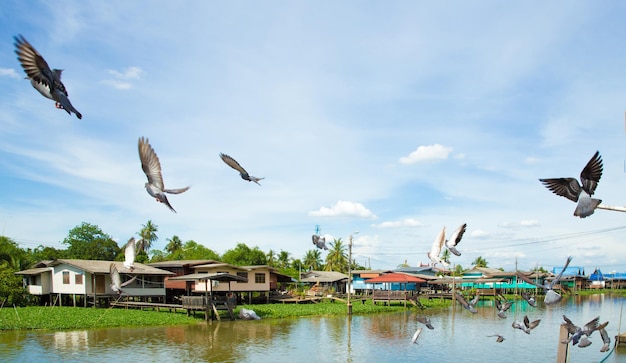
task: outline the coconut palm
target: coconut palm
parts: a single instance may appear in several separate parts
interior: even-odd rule
[[[285,269],[290,267],[290,260],[291,260],[289,252],[282,250],[281,250],[278,256],[278,262],[281,269]]]
[[[164,250],[170,254],[172,254],[178,251],[182,248],[183,244],[182,240],[176,235],[175,235],[170,238],[165,240],[168,242]]]
[[[475,267],[488,267],[488,263],[486,259],[485,260],[482,256],[478,256],[472,263]]]
[[[149,219],[146,224],[142,225],[142,229],[138,233],[140,240],[138,241],[139,247],[138,249],[146,253],[153,246],[151,245],[159,239],[156,233],[158,230],[158,226],[154,224]]]
[[[275,252],[271,249],[267,252],[266,256],[267,258],[267,264],[272,267],[276,267],[276,263],[275,258],[276,260],[276,256]]]
[[[330,271],[347,272],[349,263],[342,240],[339,238],[333,241],[330,245],[330,249],[326,259],[325,271]]]
[[[441,260],[449,264],[450,262],[450,257],[451,255],[449,250],[447,249],[445,249],[442,254]]]
[[[303,267],[307,270],[317,270],[321,269],[323,261],[322,262],[321,254],[320,250],[316,249],[311,249],[313,250],[308,250],[305,255],[303,262]]]

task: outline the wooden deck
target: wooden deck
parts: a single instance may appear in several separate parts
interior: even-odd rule
[[[171,312],[176,312],[176,310],[184,310],[184,308],[179,304],[150,303],[146,302],[123,301],[125,302],[112,302],[110,305],[114,307],[133,308],[142,309],[140,310],[146,309],[150,309],[158,311],[161,311],[161,309],[169,310]]]

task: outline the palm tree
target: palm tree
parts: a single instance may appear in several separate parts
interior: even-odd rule
[[[272,267],[276,267],[275,264],[275,259],[276,255],[274,251],[271,248],[267,253],[266,255],[267,259],[267,264]]]
[[[333,241],[330,245],[330,249],[328,254],[326,258],[326,262],[325,271],[332,271],[347,272],[348,268],[348,260],[343,243],[339,237]]]
[[[290,255],[287,251],[281,250],[278,257],[278,261],[281,269],[284,269],[289,268],[290,264],[290,260],[291,260],[289,256]]]
[[[478,256],[472,263],[475,267],[488,267],[488,263],[486,259],[485,260],[482,256]]]
[[[316,249],[311,249],[313,250],[308,250],[305,255],[303,263],[303,267],[307,270],[317,270],[321,269],[322,263],[323,263],[320,250]]]
[[[181,239],[176,235],[175,235],[171,238],[165,240],[169,243],[165,246],[165,251],[166,251],[170,254],[172,254],[178,251],[182,248],[183,243]]]
[[[451,258],[450,251],[447,249],[445,249],[442,254],[441,260],[449,264],[450,262],[450,256]]]
[[[407,261],[406,258],[404,262],[404,263],[399,264],[397,267],[400,268],[405,268],[410,267],[410,266]]]
[[[158,240],[158,236],[155,234],[158,230],[158,226],[152,223],[149,219],[146,224],[142,225],[142,229],[138,233],[140,238],[139,242],[140,250],[147,253],[150,248],[151,248],[153,243]]]

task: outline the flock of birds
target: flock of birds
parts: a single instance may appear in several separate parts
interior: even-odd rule
[[[600,201],[590,197],[594,191],[602,171],[602,162],[597,152],[581,173],[582,186],[573,178],[539,179],[545,184],[553,187],[557,194],[566,196],[574,201],[578,200],[579,204],[575,212],[576,216],[584,217],[590,215]],[[582,349],[592,344],[589,338],[594,331],[599,331],[603,342],[600,352],[605,352],[609,349],[610,339],[605,329],[609,321],[599,325],[599,316],[582,327],[576,326],[563,314],[564,324],[568,332],[569,338],[560,343],[577,345]],[[467,228],[468,224],[464,223],[456,229],[449,239],[446,238],[446,227],[442,229],[435,239],[431,248],[427,255],[433,267],[440,264],[446,268],[450,265],[440,257],[445,246],[453,254],[457,256],[461,255],[457,248]],[[523,273],[516,271],[517,278],[527,283],[542,289],[545,294],[543,303],[548,306],[556,304],[562,300],[561,294],[554,290],[572,260],[569,255],[561,272],[550,281],[546,283],[540,283],[529,278]],[[514,329],[518,329],[529,335],[540,323],[542,319],[530,320],[526,314],[522,321],[514,320],[511,325]],[[465,309],[473,314],[477,314],[476,306],[480,298],[479,294],[469,301],[460,292],[455,291],[452,296]],[[494,301],[498,318],[507,319],[505,312],[511,308],[515,301],[508,301],[503,295],[496,295]],[[524,290],[520,295],[531,307],[538,307],[534,296]],[[434,329],[430,318],[420,316],[416,320],[425,325],[429,329]],[[422,333],[423,329],[418,327],[411,340],[415,344]],[[496,342],[501,343],[506,339],[502,334],[493,334],[486,337],[496,337]],[[563,285],[559,285],[559,289],[566,290]],[[583,191],[588,194],[580,197]],[[584,197],[588,200],[581,202]]]
[[[51,69],[44,58],[22,35],[14,36],[15,53],[31,84],[41,95],[55,101],[55,106],[59,109],[65,110],[69,115],[73,113],[81,120],[83,115],[71,104],[67,90],[61,79],[62,69]],[[176,212],[167,199],[166,194],[179,194],[188,190],[189,186],[177,189],[166,189],[164,186],[159,158],[149,143],[147,138],[141,137],[138,142],[138,150],[142,168],[148,180],[145,187],[149,195],[153,197],[159,202],[165,204],[172,212]],[[239,172],[242,179],[258,184],[263,178],[251,176],[235,159],[228,155],[220,153],[220,158],[229,166]]]
[[[70,115],[74,113],[78,119],[82,119],[82,115],[70,102],[67,90],[61,79],[62,69],[51,69],[43,57],[22,35],[14,36],[17,57],[31,84],[41,95],[54,101],[57,108],[64,110]],[[598,150],[580,173],[581,185],[575,177],[538,179],[551,191],[578,204],[573,215],[582,218],[590,216],[602,201],[592,197],[603,173],[603,163]],[[144,185],[147,193],[161,203],[165,204],[172,212],[176,212],[167,198],[167,194],[179,194],[188,190],[190,186],[174,189],[165,189],[159,158],[146,137],[140,137],[138,141],[138,151],[142,169],[148,180]],[[447,268],[449,264],[440,258],[444,245],[451,254],[458,256],[462,255],[457,248],[468,226],[464,222],[447,240],[445,227],[440,231],[427,255],[433,265],[440,264]],[[608,322],[598,325],[599,317],[581,327],[574,325],[567,317],[563,316],[567,329],[571,336],[565,344],[572,342],[580,347],[586,347],[592,343],[587,339],[594,331],[599,330],[604,344],[601,351],[607,351],[610,340],[605,329]],[[561,295],[553,290],[571,260],[570,256],[561,273],[547,285],[535,283],[523,274],[517,273],[520,279],[544,289],[545,293],[544,304],[551,305],[561,301]],[[251,176],[234,158],[221,152],[219,155],[223,162],[238,172],[242,179],[259,185],[262,178]],[[109,266],[112,280],[111,289],[118,294],[122,294],[122,288],[133,282],[136,276],[123,283],[114,263]],[[133,270],[136,252],[136,242],[132,237],[125,246],[125,268]],[[522,321],[514,321],[511,326],[528,334],[539,325],[540,319],[531,322],[526,315]],[[496,299],[497,317],[506,318],[505,312],[514,304],[500,295]],[[478,295],[469,302],[458,292],[453,296],[463,307],[472,313],[477,313],[475,306],[479,299]],[[325,239],[317,234],[312,236],[312,242],[319,249],[328,250]],[[534,297],[525,292],[521,296],[532,306],[537,306]],[[434,329],[429,318],[417,319],[430,329]],[[254,313],[240,312],[246,319],[257,319]],[[419,327],[411,341],[416,342],[422,331]],[[506,339],[501,335],[497,334],[489,337],[497,337],[496,341],[500,343]]]

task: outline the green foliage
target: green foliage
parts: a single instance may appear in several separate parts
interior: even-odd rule
[[[327,271],[336,271],[344,273],[348,272],[348,258],[345,251],[345,247],[342,242],[341,238],[339,238],[330,243],[330,248],[326,260],[326,264],[324,269]]]
[[[175,325],[194,323],[200,321],[198,318],[188,317],[182,312],[175,313],[124,309],[97,309],[77,307],[57,307],[24,307],[15,309],[9,308],[0,309],[0,330],[31,329],[43,329],[52,330],[134,326]]]
[[[28,303],[30,299],[30,296],[24,288],[22,282],[22,277],[14,274],[15,270],[5,261],[0,263],[0,305],[11,306],[15,304],[17,306],[22,306]]]
[[[303,265],[303,269],[308,271],[309,270],[321,270],[323,262],[321,256],[321,251],[317,249],[313,249],[307,251],[304,258]]]
[[[170,238],[165,240],[169,243],[165,246],[165,251],[171,254],[178,252],[182,247],[183,243],[179,236],[175,235]]]
[[[114,260],[119,253],[120,249],[115,241],[109,235],[104,233],[98,226],[83,222],[82,224],[73,228],[63,242],[64,244],[68,245],[67,252],[67,257],[74,259],[101,260]]]
[[[486,259],[485,260],[482,256],[478,256],[471,264],[477,267],[488,267],[488,263]]]
[[[34,262],[38,262],[44,260],[53,260],[62,258],[66,258],[66,250],[61,250],[51,247],[40,245],[33,250],[29,250],[30,253]]]
[[[258,265],[263,265],[267,264],[266,255],[256,246],[251,250],[245,243],[238,243],[234,249],[227,250],[222,256],[222,261],[230,264],[239,266]]]
[[[158,239],[156,232],[158,232],[158,226],[152,223],[149,219],[146,224],[142,225],[142,229],[138,233],[140,238],[137,245],[137,249],[143,251],[147,253],[152,246]]]

